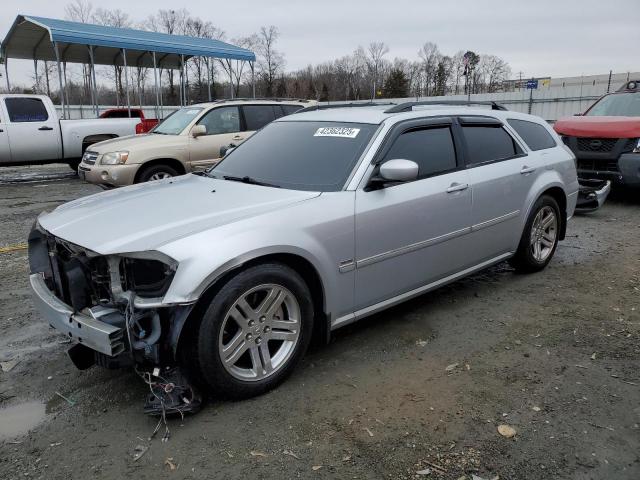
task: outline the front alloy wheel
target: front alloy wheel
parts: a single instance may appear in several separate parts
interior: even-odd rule
[[[225,316],[219,336],[218,350],[225,369],[235,378],[247,381],[261,380],[274,374],[288,362],[300,338],[300,307],[294,295],[285,286],[274,284],[265,284],[253,288],[242,294],[234,303]]]
[[[199,322],[188,334],[190,338],[184,342],[185,349],[182,354],[182,365],[201,386],[215,396],[234,399],[245,398],[261,394],[275,387],[291,373],[306,351],[313,331],[314,313],[312,296],[304,279],[294,270],[286,265],[278,263],[266,263],[252,266],[236,274],[214,293]]]

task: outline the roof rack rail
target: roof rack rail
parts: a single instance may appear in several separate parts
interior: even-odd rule
[[[216,103],[228,101],[268,101],[283,102],[287,101],[304,103],[308,103],[312,100],[306,99],[295,98],[273,97],[255,97],[257,98],[249,97],[239,97],[235,98],[214,99],[210,101],[199,102],[194,105],[205,103]]]
[[[348,103],[343,103],[321,104],[312,105],[301,110],[296,113],[299,113],[320,110],[336,108],[368,107],[375,106],[398,105],[392,102],[373,102],[369,102],[355,103],[354,102]]]
[[[484,105],[491,106],[491,110],[496,110],[507,111],[508,109],[502,105],[497,103],[494,101],[477,101],[455,100],[442,100],[438,101],[412,101],[398,104],[384,111],[384,113],[397,113],[411,111],[414,106],[437,105],[450,105],[461,106]]]

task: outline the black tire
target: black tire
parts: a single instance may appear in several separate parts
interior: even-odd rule
[[[282,264],[276,263],[269,263],[251,267],[239,273],[227,282],[212,299],[190,339],[187,355],[182,357],[183,361],[187,360],[190,364],[184,365],[185,369],[201,388],[217,398],[244,399],[262,394],[276,387],[290,375],[306,352],[313,332],[314,312],[312,298],[306,283],[296,271]],[[259,380],[243,380],[235,377],[224,367],[220,352],[219,341],[225,317],[236,301],[252,288],[266,284],[276,284],[284,287],[296,298],[300,311],[299,337],[290,355],[281,366],[268,376]]]
[[[72,160],[68,161],[68,164],[71,169],[77,173],[78,167],[81,161],[82,160]]]
[[[519,272],[524,273],[531,273],[540,271],[546,267],[551,260],[556,251],[562,226],[561,222],[563,221],[558,204],[554,198],[548,195],[542,195],[535,203],[529,215],[517,250],[515,256],[509,259],[509,263]],[[555,237],[550,251],[542,261],[535,258],[531,242],[532,230],[534,225],[534,221],[539,212],[547,208],[551,208],[555,214],[556,222]]]
[[[154,175],[164,174],[170,177],[174,177],[180,175],[180,174],[175,168],[165,164],[156,164],[147,167],[143,167],[143,169],[138,176],[136,183],[141,183],[146,182],[151,180],[155,180]]]

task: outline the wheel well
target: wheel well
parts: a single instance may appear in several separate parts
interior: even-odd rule
[[[118,136],[114,134],[101,134],[99,135],[93,135],[85,137],[82,142],[82,153],[91,145],[102,141],[110,139],[117,138]]]
[[[217,279],[205,289],[190,313],[179,335],[177,350],[180,349],[182,342],[191,342],[197,329],[193,327],[195,322],[199,322],[211,300],[230,279],[242,271],[259,264],[276,262],[286,265],[296,271],[304,280],[309,288],[312,298],[315,317],[312,344],[320,345],[328,342],[330,331],[329,322],[324,306],[324,288],[320,277],[316,269],[309,261],[298,255],[292,254],[270,254],[253,259],[232,269]]]
[[[552,197],[557,202],[560,209],[561,221],[559,240],[564,240],[566,234],[567,218],[567,201],[566,196],[562,188],[558,187],[551,187],[543,192],[541,195],[548,195]]]
[[[133,183],[137,183],[142,173],[147,169],[153,166],[158,165],[165,165],[169,166],[173,168],[181,175],[186,173],[184,165],[179,161],[175,159],[168,158],[164,159],[155,159],[144,163],[138,170]]]

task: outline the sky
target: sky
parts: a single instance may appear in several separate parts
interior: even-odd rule
[[[451,55],[460,50],[466,50],[497,55],[509,63],[514,77],[558,77],[634,71],[640,70],[638,14],[639,0],[528,0],[412,0],[319,0],[314,1],[292,0],[193,0],[184,3],[173,0],[110,0],[106,4],[94,0],[94,7],[122,9],[134,20],[141,21],[159,9],[169,9],[184,6],[193,15],[212,22],[230,38],[249,35],[264,25],[276,25],[281,34],[277,47],[286,57],[286,71],[294,70],[349,54],[359,45],[365,46],[374,41],[384,41],[389,47],[388,59],[399,57],[417,60],[417,51],[427,40],[436,43],[442,53]],[[65,0],[2,0],[2,14],[0,18],[0,38],[4,38],[17,14],[26,14],[63,19]],[[9,60],[9,75],[13,83],[28,83],[32,72],[32,61]]]

